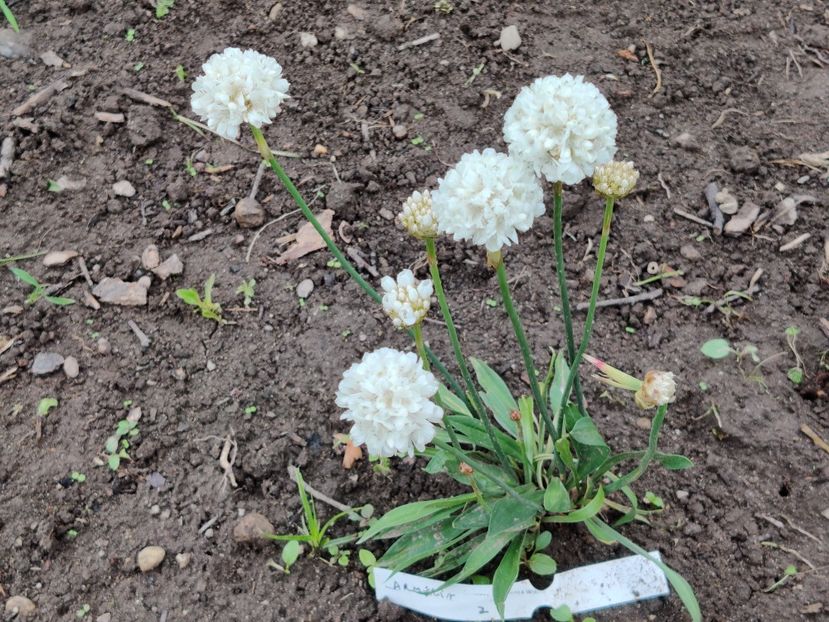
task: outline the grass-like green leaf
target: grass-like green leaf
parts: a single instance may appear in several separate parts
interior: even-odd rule
[[[10,26],[15,32],[19,32],[19,25],[14,15],[7,5],[5,0],[0,0],[0,12],[2,12]]]
[[[516,580],[518,575],[521,558],[521,554],[523,539],[523,534],[514,537],[494,574],[492,583],[493,591],[493,598],[500,616],[504,618],[504,608],[506,599],[509,592]]]
[[[32,275],[26,271],[20,268],[12,267],[8,267],[17,280],[21,281],[36,288],[41,286],[39,281]]]
[[[702,622],[700,607],[693,590],[689,583],[678,573],[659,560],[650,555],[647,551],[627,538],[599,519],[594,517],[585,522],[586,526],[594,537],[605,542],[616,542],[637,554],[641,555],[658,566],[663,571],[690,615],[693,622]]]
[[[359,545],[383,532],[395,527],[420,520],[429,516],[442,509],[463,505],[476,499],[474,492],[453,497],[411,503],[392,509],[374,523],[358,540]]]
[[[603,488],[599,487],[593,499],[585,505],[567,514],[551,516],[544,519],[545,522],[556,523],[574,523],[583,522],[590,518],[594,517],[602,509],[605,499],[605,493]]]

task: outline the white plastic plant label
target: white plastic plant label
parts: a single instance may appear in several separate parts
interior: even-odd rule
[[[545,590],[536,590],[528,580],[516,582],[507,597],[505,605],[505,620],[530,619],[537,608],[568,606],[574,615],[669,595],[668,580],[657,565],[641,556],[636,555],[556,573],[552,584]],[[462,622],[500,620],[493,598],[491,585],[458,584],[436,591],[443,582],[401,572],[395,573],[387,569],[374,568],[376,597],[379,601],[385,598],[402,607],[443,620]],[[654,550],[650,555],[661,560],[659,552]]]

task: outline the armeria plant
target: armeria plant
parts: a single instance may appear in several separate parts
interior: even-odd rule
[[[378,539],[392,542],[377,564],[397,571],[422,563],[425,576],[446,578],[445,587],[492,569],[493,593],[500,610],[523,565],[547,575],[555,571],[555,561],[543,551],[551,544],[551,526],[582,523],[599,542],[620,544],[660,565],[695,622],[702,618],[690,584],[616,529],[645,515],[631,486],[654,461],[671,470],[691,467],[688,458],[659,452],[656,443],[676,388],[672,373],[651,370],[640,380],[587,355],[615,203],[633,190],[639,175],[630,162],[614,162],[617,118],[598,89],[577,76],[545,77],[522,89],[505,116],[504,133],[510,155],[488,149],[466,153],[431,191],[415,192],[405,203],[399,220],[409,233],[423,242],[431,279],[418,280],[410,270],[381,279],[382,293],[373,288],[348,260],[317,219],[269,147],[261,129],[277,115],[290,87],[277,61],[253,51],[230,48],[209,58],[193,87],[192,107],[218,135],[236,140],[242,124],[248,125],[259,151],[346,272],[415,342],[415,353],[383,348],[367,354],[343,374],[335,399],[352,425],[350,439],[375,456],[419,455],[428,458],[427,474],[447,474],[469,489],[469,493],[402,505],[383,515],[361,535],[360,542]],[[484,246],[529,379],[529,395],[516,394],[485,361],[465,356],[442,280],[437,248],[441,235]],[[566,346],[539,369],[512,297],[503,251],[545,211],[542,179],[549,183],[553,199],[553,248]],[[564,188],[590,177],[605,206],[589,304],[581,335],[576,339],[565,275],[562,216]],[[584,359],[598,367],[600,380],[633,393],[633,406],[655,410],[646,449],[613,454],[588,412],[578,376]],[[434,294],[447,329],[458,377],[426,346],[423,325]]]

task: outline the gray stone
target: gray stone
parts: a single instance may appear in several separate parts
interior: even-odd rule
[[[62,367],[64,363],[64,357],[57,353],[47,352],[43,352],[36,355],[31,368],[31,374],[38,376],[47,375],[56,371]]]
[[[314,288],[314,282],[310,279],[306,279],[301,281],[297,287],[296,293],[299,298],[304,299],[308,297]]]
[[[238,225],[243,228],[254,228],[262,225],[265,217],[265,212],[260,203],[251,197],[246,197],[238,201],[234,209],[234,218]]]
[[[738,236],[743,234],[749,229],[759,216],[761,207],[747,200],[740,209],[737,214],[732,217],[725,225],[723,230],[726,235],[733,236]]]
[[[511,51],[516,49],[521,45],[522,41],[516,25],[510,25],[504,28],[503,28],[500,34],[499,44],[503,51]]]
[[[11,619],[16,616],[21,619],[25,619],[34,615],[37,608],[34,602],[27,598],[19,595],[10,597],[5,604],[5,611],[6,619]]]
[[[351,205],[355,202],[357,193],[361,186],[360,184],[343,182],[336,182],[332,184],[326,197],[326,206],[336,212],[341,210]]]
[[[115,195],[128,198],[135,196],[136,190],[130,182],[126,180],[121,180],[113,184],[112,188]]]
[[[166,280],[169,276],[181,274],[183,272],[184,266],[182,262],[176,254],[173,254],[162,263],[151,271],[162,280]]]
[[[252,512],[242,517],[235,525],[233,531],[233,539],[238,543],[247,544],[263,542],[263,535],[275,533],[273,526],[267,518],[260,513]]]
[[[152,270],[158,267],[160,263],[160,255],[156,245],[148,245],[143,252],[141,258],[141,262],[144,269]]]
[[[300,41],[300,45],[304,48],[312,48],[317,46],[318,42],[317,37],[313,33],[305,32],[300,32],[299,35]]]
[[[393,125],[392,132],[396,139],[401,140],[406,138],[408,134],[408,129],[405,125],[399,124]]]
[[[687,244],[682,246],[680,250],[680,254],[686,259],[690,261],[696,261],[702,258],[701,253],[691,244]]]
[[[147,289],[138,283],[129,283],[117,278],[106,277],[99,282],[93,289],[93,293],[100,302],[125,306],[142,306],[147,304]]]
[[[63,365],[63,369],[64,373],[68,378],[72,379],[76,378],[79,374],[79,364],[76,358],[72,356],[69,356],[65,358]]]
[[[163,561],[166,555],[165,549],[159,546],[147,546],[139,551],[137,557],[138,566],[142,573],[148,572],[158,567]]]
[[[733,148],[729,156],[730,167],[734,172],[743,173],[754,173],[759,169],[760,161],[758,153],[753,148],[743,146]]]
[[[703,279],[696,279],[687,283],[682,289],[683,293],[690,296],[700,296],[703,292],[708,286],[707,280]]]
[[[701,150],[700,146],[696,138],[691,134],[687,132],[683,132],[672,139],[672,143],[688,151],[697,152]]]

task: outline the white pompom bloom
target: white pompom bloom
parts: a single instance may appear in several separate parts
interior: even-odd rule
[[[668,404],[675,400],[676,385],[673,372],[650,370],[645,375],[642,385],[635,395],[635,401],[640,408],[647,409]]]
[[[543,191],[532,171],[521,161],[489,148],[481,152],[476,150],[463,155],[457,165],[440,180],[438,189],[432,194],[432,206],[441,232],[453,235],[456,240],[467,240],[485,247],[488,252],[497,252],[505,245],[517,242],[517,233],[527,231],[531,226],[534,219],[544,213]]]
[[[437,221],[434,215],[432,207],[432,198],[428,189],[423,192],[416,191],[404,202],[402,210],[399,216],[400,222],[412,236],[421,239],[433,238],[437,236]]]
[[[549,76],[538,79],[522,89],[505,115],[504,137],[509,146],[510,155],[524,160],[533,167],[537,175],[543,175],[548,181],[575,184],[592,175],[595,167],[610,161],[616,152],[617,117],[596,85],[582,81],[584,77],[567,74],[563,76]]]
[[[400,272],[396,279],[386,275],[381,281],[381,286],[384,291],[382,302],[383,309],[392,320],[395,326],[399,328],[411,327],[420,322],[428,312],[433,292],[433,285],[430,279],[420,281],[416,280],[412,271],[407,269]]]
[[[634,189],[639,178],[639,173],[635,168],[633,162],[625,162],[613,161],[606,164],[597,166],[593,176],[593,183],[596,190],[599,194],[607,198],[619,199],[628,195]]]
[[[276,60],[253,50],[242,50],[235,48],[227,48],[221,53],[212,55],[202,67],[204,73],[195,80],[192,86],[193,92],[191,103],[193,111],[206,121],[208,127],[225,138],[236,139],[239,135],[240,124],[248,123],[258,128],[270,123],[279,111],[282,103],[288,96],[289,82],[282,77],[282,68]]]
[[[443,418],[443,410],[431,401],[438,389],[439,383],[432,373],[423,369],[420,359],[413,353],[406,353],[388,348],[382,348],[373,352],[365,354],[360,362],[353,365],[344,373],[337,392],[336,405],[347,410],[340,418],[354,423],[349,434],[354,445],[366,444],[369,455],[389,457],[404,453],[413,455],[415,450],[422,452],[435,435],[435,424]]]

